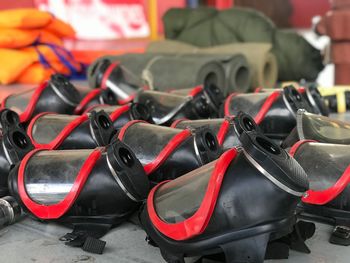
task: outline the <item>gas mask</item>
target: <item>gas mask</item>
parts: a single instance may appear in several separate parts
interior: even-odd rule
[[[209,255],[224,252],[226,262],[249,262],[260,263],[264,261],[267,244],[269,240],[273,240],[290,232],[295,222],[295,214],[296,208],[308,186],[307,176],[299,164],[282,149],[260,133],[253,132],[243,133],[241,137],[242,146],[227,151],[218,159],[171,181],[162,182],[153,188],[140,215],[141,222],[148,235],[148,240],[159,247],[163,258],[168,262],[184,262],[184,257]]]
[[[53,221],[74,227],[74,231],[60,238],[69,246],[82,247],[86,251],[94,253],[102,253],[106,242],[98,240],[114,226],[118,225],[128,219],[132,213],[138,209],[141,201],[145,199],[149,190],[149,183],[142,166],[128,146],[119,141],[115,141],[108,146],[94,149],[49,151],[36,149],[27,154],[21,163],[17,164],[11,171],[9,178],[9,185],[10,191],[25,211],[35,218],[45,221]]]
[[[181,119],[174,122],[171,127],[179,129],[185,129],[187,128],[194,129],[202,127],[207,127],[211,129],[216,135],[219,144],[224,151],[240,145],[239,137],[243,131],[251,131],[255,130],[259,131],[259,128],[251,116],[250,116],[241,112],[236,117],[228,116],[222,119],[193,120],[189,120]]]
[[[112,63],[106,59],[97,64],[93,70],[93,74],[96,75],[94,85],[103,89],[109,89],[114,93],[117,98],[118,104],[122,105],[131,102],[139,91],[141,91],[143,88],[130,84],[127,79],[131,76],[126,69],[117,62]]]
[[[20,122],[27,123],[36,115],[43,112],[54,112],[62,114],[72,114],[75,108],[78,104],[80,100],[80,94],[70,82],[64,77],[61,75],[57,74],[52,76],[48,82],[45,82],[36,88],[20,93],[10,95],[2,101],[1,107],[11,109],[20,115]]]
[[[350,204],[349,200],[350,196],[350,188],[349,184],[350,180],[350,145],[325,144],[306,140],[297,142],[289,151],[291,155],[295,158],[304,169],[308,176],[310,183],[310,190],[303,196],[300,208],[304,217],[318,221],[330,223],[336,226],[329,242],[341,245],[350,245]]]
[[[298,91],[302,96],[307,104],[305,104],[305,110],[306,110],[313,113],[322,115],[327,116],[329,115],[329,110],[324,98],[322,96],[316,84],[307,84],[309,85],[299,86],[296,88]],[[264,89],[258,88],[254,91],[257,92],[272,92],[277,90],[278,89]],[[283,88],[279,89],[279,90],[283,91]],[[290,85],[286,86],[284,87],[290,87],[288,86]]]
[[[285,139],[296,125],[296,114],[298,109],[304,109],[307,103],[296,89],[292,86],[288,86],[282,90],[278,90],[273,92],[244,94],[231,94],[226,100],[224,106],[224,115],[228,116],[235,115],[240,111],[242,111],[252,116],[261,129],[264,134],[273,139],[280,140]]]
[[[101,111],[80,115],[82,116],[72,115],[67,115],[51,113],[43,113],[36,116],[29,124],[27,131],[33,143],[36,148],[55,149],[92,149],[96,147],[107,145],[115,132],[113,125],[108,115],[105,112]]]
[[[136,120],[128,123],[118,132],[118,139],[122,141],[129,146],[143,165],[146,173],[153,184],[166,180],[173,179],[182,175],[219,157],[221,150],[215,135],[207,128],[200,129],[193,131],[187,129],[183,130],[149,124],[145,122]]]
[[[327,117],[310,113],[300,109],[297,113],[297,126],[285,140],[282,145],[282,147],[286,148],[290,147],[296,143],[300,140],[315,140],[319,142],[325,143],[342,144],[350,144],[350,123],[344,122]]]
[[[97,89],[93,89],[95,90],[90,91],[81,101],[77,106],[75,109],[74,114],[78,114],[77,115],[81,114],[89,108],[93,106],[102,104],[111,105],[116,105],[117,103],[117,99],[115,95],[109,90]]]
[[[2,126],[0,138],[0,198],[8,194],[8,183],[7,185],[8,175],[12,166],[21,161],[27,153],[34,149],[33,145],[30,139],[25,132],[24,129],[17,125],[3,126],[5,125],[2,121]],[[2,120],[5,114],[1,114],[1,118]],[[13,117],[14,116],[19,116],[14,113]]]
[[[109,116],[113,124],[114,130],[119,130],[128,122],[134,120],[143,120],[148,122],[152,122],[149,109],[145,105],[137,103],[132,103],[120,106],[102,105],[95,105],[89,108],[85,113],[94,111],[98,111],[102,110],[106,112]]]
[[[222,91],[217,86],[213,85],[207,85],[203,86],[198,86],[194,88],[173,90],[169,93],[185,96],[190,96],[198,99],[205,99],[210,108],[211,112],[211,117],[212,117],[218,114],[222,106],[224,99],[224,97]]]
[[[208,102],[204,97],[200,96],[189,96],[177,95],[163,92],[151,91],[144,91],[139,93],[138,93],[134,100],[135,102],[143,104],[147,106],[150,110],[151,116],[154,123],[160,125],[170,125],[174,120],[182,118],[195,119],[200,119],[212,117],[215,117],[217,113],[214,114],[210,109]]]

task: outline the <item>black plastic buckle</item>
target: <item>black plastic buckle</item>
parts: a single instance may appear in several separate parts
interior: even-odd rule
[[[340,238],[347,239],[350,237],[350,228],[345,226],[336,226],[334,230],[333,231],[333,235],[334,235]]]
[[[78,236],[76,233],[72,232],[73,233],[68,233],[63,236],[59,238],[60,241],[69,242],[74,240],[79,237]]]
[[[330,243],[339,245],[348,246],[350,245],[350,227],[344,226],[336,226],[334,229],[329,241]]]

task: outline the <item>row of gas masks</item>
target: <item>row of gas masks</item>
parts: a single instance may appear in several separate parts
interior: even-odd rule
[[[88,91],[80,90],[58,75],[31,92],[9,96],[2,104],[5,109],[1,112],[2,146],[0,152],[1,184],[3,196],[10,194],[24,211],[36,219],[59,222],[73,227],[73,232],[60,238],[68,245],[80,247],[89,252],[102,253],[106,242],[99,239],[112,228],[127,220],[138,211],[140,221],[148,236],[149,243],[159,247],[165,260],[169,262],[183,262],[184,257],[223,254],[227,262],[261,262],[274,254],[271,244],[307,251],[303,241],[312,234],[307,232],[293,231],[298,225],[297,216],[315,216],[339,220],[331,242],[344,243],[349,210],[347,206],[348,162],[349,124],[328,118],[327,106],[315,87],[295,88],[291,86],[275,91],[264,90],[250,94],[232,94],[224,99],[219,88],[214,86],[203,86],[169,92],[156,91],[131,86],[121,80],[119,67],[108,67],[107,75],[101,75],[101,88]],[[287,242],[283,240],[299,232]],[[295,239],[303,245],[294,244]]]
[[[323,218],[326,221],[336,221],[337,228],[330,241],[336,243],[348,244],[349,211],[347,199],[349,167],[348,155],[346,153],[349,149],[350,128],[349,123],[327,117],[331,111],[340,107],[339,96],[335,99],[323,90],[319,90],[316,85],[306,85],[302,87],[294,88],[290,86],[277,90],[259,90],[251,94],[231,94],[220,104],[218,118],[213,116],[209,119],[196,120],[190,117],[184,116],[172,122],[171,127],[182,129],[191,128],[210,127],[216,135],[219,144],[224,151],[232,149],[233,145],[238,143],[234,121],[240,111],[250,114],[258,125],[258,130],[290,152],[306,172],[310,181],[310,188],[299,203],[298,208],[304,216]],[[143,88],[127,85],[123,71],[116,63],[103,62],[97,68],[100,72],[96,85],[101,85],[114,91],[121,100],[131,101]],[[149,225],[156,236],[151,239],[158,239],[160,228]],[[154,212],[158,209],[153,207],[152,215],[148,218],[155,219]],[[165,252],[171,245],[167,243],[162,248]],[[158,221],[163,221],[170,218],[164,215]],[[167,189],[163,191],[167,195],[172,191]],[[163,242],[165,237],[161,235],[159,243]],[[177,256],[181,255],[180,251],[173,251]],[[103,69],[108,69],[106,75]]]
[[[117,105],[114,93],[102,89],[88,90],[75,87],[62,76],[56,75],[51,80],[35,89],[19,94],[9,96],[2,102],[3,110],[1,117],[3,147],[0,152],[1,160],[1,196],[11,194],[27,214],[39,220],[54,221],[73,227],[73,232],[66,235],[61,238],[67,245],[80,247],[89,252],[102,253],[105,243],[99,239],[113,227],[129,219],[146,198],[151,187],[162,181],[176,178],[218,158],[222,152],[214,132],[207,128],[197,129],[178,129],[154,124],[170,123],[178,117],[189,117],[196,118],[207,117],[212,113],[207,104],[206,91],[201,87],[190,89],[181,94],[166,94],[169,98],[164,103],[162,95],[155,92],[139,96],[140,102],[135,101],[124,105]],[[155,114],[159,112],[155,107],[163,110],[163,116]],[[138,143],[133,143],[136,137]]]

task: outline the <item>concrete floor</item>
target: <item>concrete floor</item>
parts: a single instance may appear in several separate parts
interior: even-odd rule
[[[58,238],[71,230],[58,225],[40,223],[27,218],[18,223],[3,229],[0,232],[0,262],[21,263],[31,262],[40,263],[62,263],[81,262],[85,263],[98,262],[105,263],[109,262],[126,263],[147,263],[164,262],[160,254],[158,249],[148,245],[145,241],[145,232],[137,226],[130,223],[126,223],[110,232],[102,239],[108,242],[103,255],[88,254],[79,248],[73,248],[65,246]],[[289,260],[273,260],[265,261],[268,263],[347,263],[350,261],[350,247],[345,247],[333,245],[327,242],[333,227],[322,224],[317,224],[316,234],[307,243],[313,253],[309,255],[291,251]],[[190,258],[187,262],[193,262]]]

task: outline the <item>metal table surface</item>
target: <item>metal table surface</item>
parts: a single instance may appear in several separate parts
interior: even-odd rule
[[[92,254],[85,252],[80,248],[74,248],[63,245],[65,244],[57,239],[71,230],[70,229],[51,223],[49,224],[37,222],[29,218],[25,219],[11,226],[5,228],[0,231],[0,262],[21,263],[25,262],[48,263],[92,262],[145,263],[164,262],[160,254],[158,249],[147,244],[145,240],[145,232],[138,226],[129,223],[125,223],[109,232],[102,240],[108,241],[104,253],[101,255]],[[333,245],[328,242],[329,235],[333,229],[330,225],[317,224],[316,233],[307,243],[312,252],[309,254],[304,254],[297,252],[291,250],[289,260],[270,260],[264,262],[273,263],[348,263],[350,260],[350,247],[346,247]],[[193,259],[189,259],[185,262],[193,262]]]

